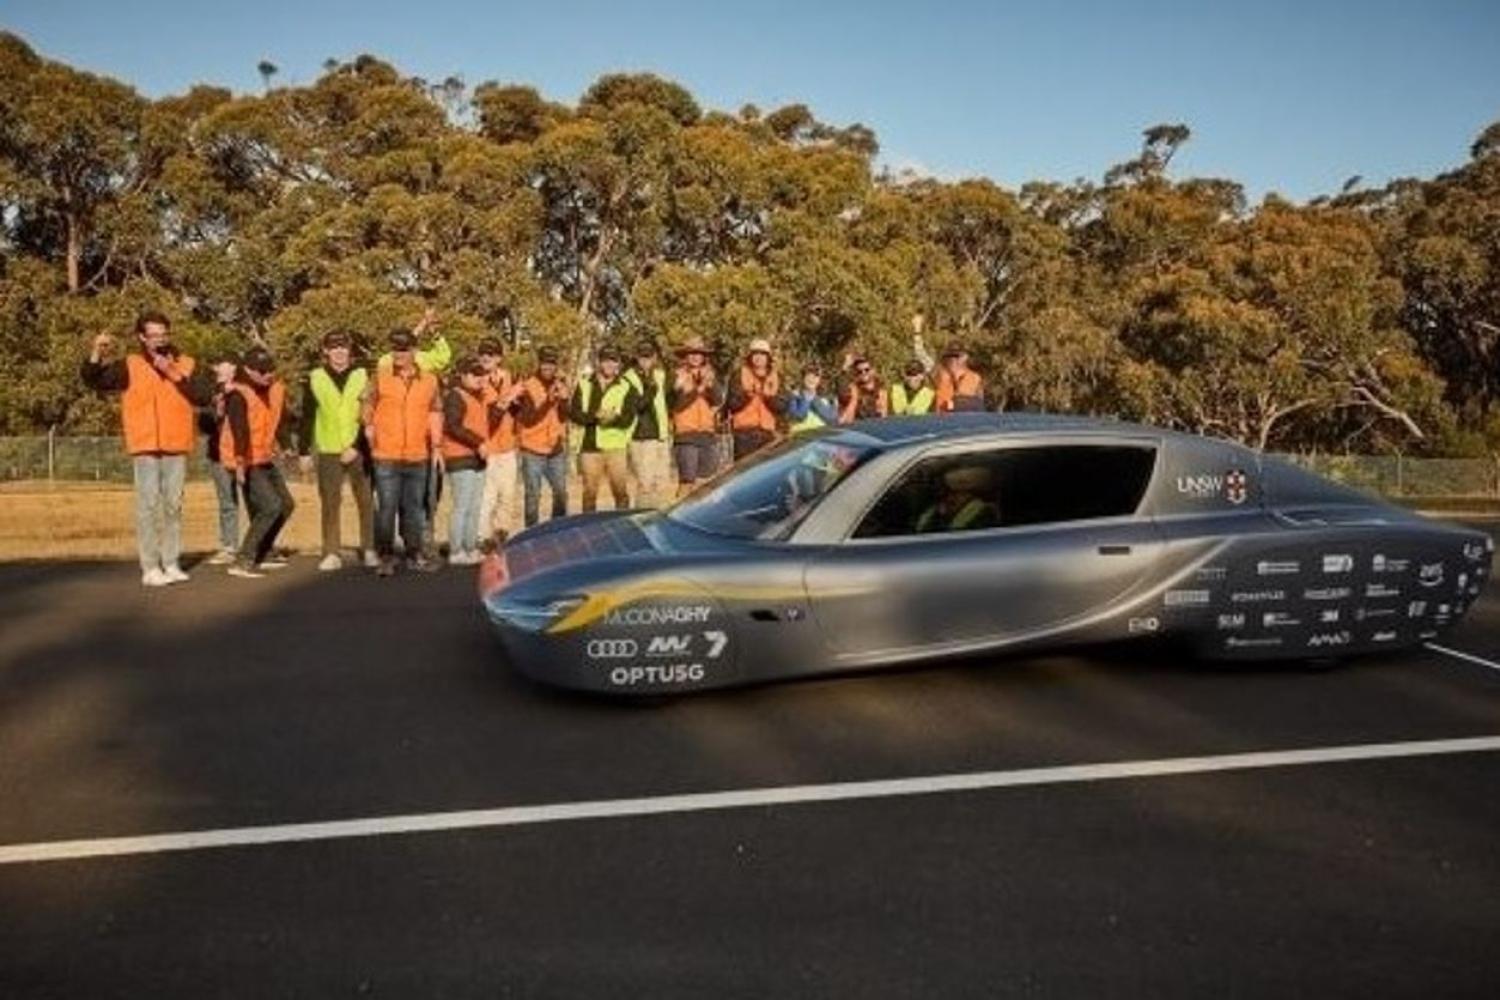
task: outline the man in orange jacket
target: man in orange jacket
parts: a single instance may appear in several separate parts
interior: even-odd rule
[[[188,577],[180,566],[182,503],[187,454],[194,448],[196,406],[209,406],[213,400],[212,376],[171,343],[171,322],[163,313],[142,313],[134,327],[140,352],[114,359],[116,339],[106,332],[94,337],[89,356],[80,370],[84,384],[99,393],[121,393],[124,444],[132,459],[138,548],[143,585],[154,587],[185,581]]]
[[[270,558],[276,539],[296,506],[276,461],[281,424],[285,409],[285,384],[276,376],[274,359],[264,348],[253,348],[245,356],[235,379],[224,396],[225,417],[219,446],[220,462],[232,472],[245,498],[251,521],[228,575],[244,578],[262,578],[261,568],[281,568],[286,562]]]
[[[416,357],[416,338],[410,330],[398,329],[390,335],[392,364],[389,369],[378,366],[364,399],[362,417],[373,460],[376,491],[375,541],[378,558],[376,574],[387,578],[395,572],[394,545],[398,514],[406,559],[419,571],[433,571],[438,565],[425,550],[426,508],[429,475],[435,475],[442,435],[441,401],[437,376],[419,368]]]
[[[943,352],[941,361],[935,376],[936,408],[939,413],[984,411],[986,407],[983,380],[979,374],[969,367],[969,356],[967,350],[961,343],[951,343]]]
[[[736,462],[768,445],[775,439],[779,415],[785,410],[786,399],[781,390],[768,339],[757,338],[751,341],[746,359],[728,387],[727,405],[729,412],[733,443],[733,458]]]

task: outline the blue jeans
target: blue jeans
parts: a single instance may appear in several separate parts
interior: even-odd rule
[[[552,499],[551,516],[555,518],[566,515],[567,497],[567,455],[564,450],[548,457],[522,451],[521,456],[521,465],[524,495],[523,503],[525,526],[530,527],[539,521],[540,494],[544,477],[550,488]]]
[[[225,551],[236,549],[238,539],[239,488],[233,472],[218,462],[210,462],[209,467],[210,474],[215,486],[217,500],[218,548]]]
[[[480,523],[480,505],[483,495],[484,469],[451,469],[448,474],[453,500],[449,537],[450,541],[450,555],[478,551]]]
[[[139,454],[132,457],[137,535],[140,564],[143,571],[176,566],[180,559],[182,508],[187,456],[180,454]]]
[[[381,557],[393,556],[397,518],[399,514],[401,535],[407,557],[414,557],[423,553],[423,539],[426,521],[426,500],[429,462],[399,462],[377,461],[374,465],[374,478],[376,490],[375,547]]]

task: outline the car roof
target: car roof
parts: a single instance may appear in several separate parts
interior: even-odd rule
[[[1091,432],[1166,435],[1175,433],[1157,428],[1106,418],[1027,412],[970,412],[936,415],[902,416],[863,420],[847,425],[844,429],[857,431],[888,445],[917,440],[952,440],[1001,434],[1026,434],[1056,432]]]

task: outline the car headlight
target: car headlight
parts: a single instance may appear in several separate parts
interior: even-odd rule
[[[584,602],[584,597],[568,597],[540,603],[525,602],[507,596],[488,604],[489,615],[495,622],[529,632],[539,633],[575,610]]]

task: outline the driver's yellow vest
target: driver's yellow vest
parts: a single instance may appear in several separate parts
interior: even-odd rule
[[[958,512],[943,530],[950,531],[959,531],[965,529],[981,516],[987,506],[985,502],[979,499],[971,499]],[[923,512],[916,525],[916,533],[923,533],[934,529],[935,523],[940,515],[940,511],[938,505],[933,505]]]
[[[630,426],[613,428],[597,425],[594,429],[595,446],[601,451],[623,451],[627,449],[633,430],[633,421]],[[610,410],[619,413],[632,386],[623,376],[614,380],[600,397],[599,411]],[[579,389],[582,410],[589,413],[592,395],[595,385],[595,378],[589,378],[580,383]]]
[[[898,382],[890,387],[890,413],[894,415],[924,415],[932,411],[935,400],[935,391],[929,386],[924,384],[917,392],[908,396],[906,384]]]

